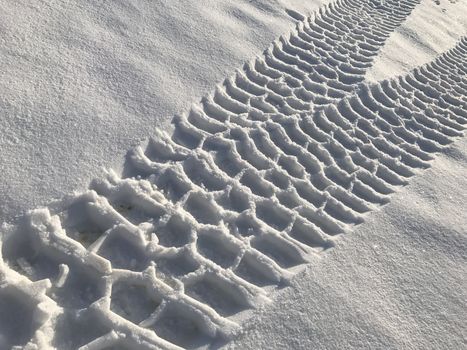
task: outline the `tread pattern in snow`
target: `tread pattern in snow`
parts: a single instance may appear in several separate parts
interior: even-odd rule
[[[127,175],[123,177],[111,172],[106,179],[94,181],[89,192],[69,196],[58,205],[32,211],[18,225],[4,228],[5,233],[1,242],[0,293],[15,304],[18,292],[26,295],[25,313],[35,314],[21,336],[33,338],[26,348],[54,346],[66,349],[117,349],[197,348],[221,339],[228,339],[236,330],[243,311],[261,304],[274,286],[284,285],[297,269],[318,253],[332,246],[335,238],[363,221],[366,213],[389,200],[389,195],[420,170],[429,167],[432,156],[462,134],[467,118],[466,107],[467,39],[462,39],[457,46],[430,64],[415,70],[406,76],[371,85],[362,84],[365,72],[384,40],[410,12],[416,2],[339,1],[314,18],[299,24],[294,33],[275,42],[263,57],[249,63],[186,115],[175,118],[175,132],[170,135],[160,132],[143,147],[137,148],[131,156]],[[2,342],[8,345],[23,341],[8,336]]]

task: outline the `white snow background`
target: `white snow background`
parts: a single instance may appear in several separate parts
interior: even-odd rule
[[[277,36],[288,31],[295,23],[291,9],[305,15],[317,9],[324,1],[277,0],[85,1],[0,0],[0,221],[12,221],[14,217],[72,191],[85,189],[92,178],[100,176],[103,168],[121,169],[127,150],[151,134],[156,127],[169,128],[172,116],[185,110],[243,63],[262,52]],[[467,256],[467,141],[463,139],[435,159],[431,169],[413,179],[393,197],[390,203],[374,213],[350,235],[338,241],[337,246],[309,265],[305,271],[294,278],[292,286],[276,293],[273,302],[256,311],[237,340],[225,346],[239,349],[330,348],[413,349],[467,349]],[[431,60],[438,54],[452,47],[460,36],[467,34],[467,1],[423,0],[404,23],[391,35],[367,77],[373,81],[396,76]]]

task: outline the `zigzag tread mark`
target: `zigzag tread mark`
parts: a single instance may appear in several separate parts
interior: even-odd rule
[[[331,247],[336,236],[349,231],[364,220],[366,213],[389,200],[389,195],[420,170],[428,167],[433,153],[443,149],[463,133],[466,121],[465,79],[467,44],[465,38],[452,50],[406,76],[369,86],[360,84],[365,70],[390,32],[409,14],[416,1],[383,5],[372,2],[358,2],[341,0],[299,25],[289,38],[281,37],[266,53],[216,89],[215,95],[206,98],[187,115],[176,118],[174,135],[161,133],[144,147],[137,148],[131,157],[133,176],[121,177],[111,171],[106,179],[94,181],[89,192],[68,196],[60,205],[33,211],[24,218],[22,224],[8,229],[2,240],[2,280],[7,282],[0,292],[12,298],[12,289],[27,293],[29,285],[41,291],[26,298],[55,308],[53,312],[44,311],[35,332],[26,333],[32,347],[44,340],[36,339],[44,327],[57,327],[54,337],[42,344],[82,349],[125,348],[137,349],[198,347],[233,336],[238,326],[235,321],[243,312],[266,301],[273,286],[286,284],[293,274],[317,254]],[[73,325],[73,335],[60,330],[60,325]]]

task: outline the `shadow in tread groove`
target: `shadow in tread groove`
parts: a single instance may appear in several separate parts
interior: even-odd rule
[[[15,346],[23,346],[27,344],[34,334],[35,328],[33,314],[35,305],[28,305],[29,300],[17,292],[9,288],[0,288],[0,348],[5,349],[9,349]]]

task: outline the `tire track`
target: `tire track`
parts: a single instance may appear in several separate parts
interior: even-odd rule
[[[292,127],[308,142],[314,138],[313,148],[331,149],[321,163],[315,157],[316,172],[293,172],[295,163],[281,163],[284,145],[264,131],[271,121],[257,121],[242,127],[226,122],[227,130],[205,135],[203,142],[195,149],[184,147],[163,133],[144,148],[139,148],[132,158],[140,176],[123,178],[111,173],[106,180],[95,181],[90,192],[69,197],[57,208],[41,209],[31,212],[26,221],[3,240],[3,260],[36,283],[50,279],[46,293],[67,311],[59,319],[80,329],[88,322],[98,324],[104,335],[83,348],[100,348],[102,344],[126,344],[129,348],[145,343],[169,348],[175,343],[184,347],[207,343],[218,337],[228,337],[237,326],[229,317],[266,300],[270,286],[283,285],[298,267],[316,253],[331,246],[335,235],[346,231],[363,220],[363,214],[388,200],[390,183],[392,192],[420,169],[430,165],[422,157],[441,150],[461,134],[466,122],[466,71],[467,42],[465,38],[456,48],[407,76],[363,87],[354,94],[307,117],[310,127],[307,134],[297,125],[308,116],[302,115],[273,120],[274,126]],[[254,137],[260,133],[267,154],[255,146]],[[337,172],[335,163],[347,163],[348,173]],[[246,144],[249,162],[239,156]],[[191,124],[182,132],[201,132]],[[320,191],[316,178],[321,179],[326,187]],[[404,149],[416,150],[409,158]],[[329,173],[329,183],[324,182],[324,173]],[[306,154],[309,147],[297,145]],[[70,310],[80,309],[79,317]],[[358,177],[371,173],[373,178]],[[132,305],[135,300],[143,305]]]
[[[131,171],[125,178],[109,171],[107,179],[94,181],[89,192],[69,196],[59,204],[30,212],[17,226],[3,226],[1,269],[8,296],[30,289],[42,290],[31,299],[31,311],[35,303],[55,305],[56,310],[38,317],[35,337],[29,346],[39,343],[69,348],[100,349],[111,347],[135,349],[201,347],[221,339],[229,339],[236,331],[241,313],[266,301],[272,288],[287,284],[291,276],[316,254],[332,246],[337,235],[347,232],[364,220],[365,213],[388,201],[390,194],[420,170],[428,167],[433,156],[462,134],[466,120],[466,69],[467,42],[464,38],[455,48],[406,76],[372,85],[361,84],[364,73],[387,36],[410,12],[416,2],[390,3],[341,1],[328,7],[313,19],[299,25],[295,34],[279,40],[261,57],[250,63],[184,116],[176,117],[174,133],[170,135],[160,132],[143,147],[137,148],[131,157]],[[59,326],[74,328],[72,335]]]

